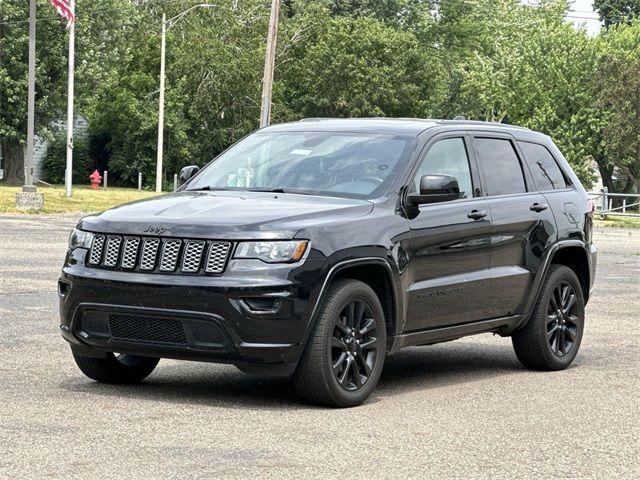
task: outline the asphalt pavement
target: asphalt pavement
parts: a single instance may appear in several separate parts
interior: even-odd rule
[[[92,382],[80,373],[58,331],[56,282],[66,247],[68,234],[78,216],[4,216],[0,216],[0,478],[147,478],[422,478],[499,479],[558,478],[625,479],[640,478],[640,231],[596,230],[595,239],[600,251],[595,293],[587,308],[587,325],[581,350],[572,367],[559,373],[529,372],[519,365],[508,339],[486,334],[430,347],[412,348],[388,358],[379,386],[370,401],[355,409],[333,410],[305,405],[295,396],[287,380],[250,376],[230,366],[164,360],[143,385],[113,387]]]

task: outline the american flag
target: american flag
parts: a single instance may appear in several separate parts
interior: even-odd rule
[[[71,27],[75,19],[70,3],[70,0],[50,0],[50,2],[59,14],[67,20],[67,29]]]

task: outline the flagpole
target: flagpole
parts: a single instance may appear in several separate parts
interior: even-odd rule
[[[69,29],[68,65],[68,87],[67,110],[67,134],[66,167],[65,184],[66,194],[67,198],[72,196],[72,189],[73,149],[74,108],[74,77],[75,55],[75,18]],[[73,16],[75,16],[75,0],[70,0],[70,8]]]

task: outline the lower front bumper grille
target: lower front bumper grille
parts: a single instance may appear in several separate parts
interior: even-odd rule
[[[207,318],[187,316],[175,316],[168,314],[145,312],[84,309],[77,314],[74,331],[85,342],[99,346],[115,345],[119,344],[158,345],[180,348],[209,349],[225,349],[230,345],[221,326],[217,321]]]
[[[156,342],[174,344],[186,344],[187,342],[182,323],[177,320],[150,317],[140,315],[118,314],[109,314],[108,323],[112,338],[133,341]]]

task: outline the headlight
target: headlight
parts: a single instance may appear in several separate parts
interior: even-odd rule
[[[308,241],[271,241],[243,242],[238,245],[234,258],[253,259],[258,259],[268,263],[285,263],[296,262],[300,260],[307,249]]]
[[[81,248],[90,249],[93,240],[94,234],[89,232],[81,231],[83,230],[74,229],[71,233],[69,239],[69,249]]]

